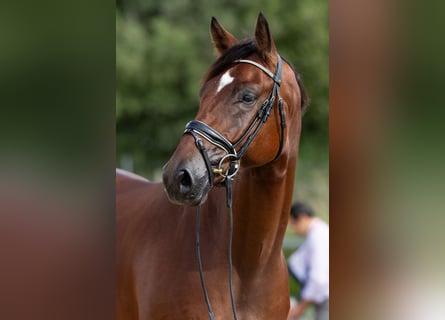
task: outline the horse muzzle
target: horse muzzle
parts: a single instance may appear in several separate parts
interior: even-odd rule
[[[173,203],[181,205],[196,206],[202,204],[206,199],[211,186],[209,183],[207,170],[198,152],[195,156],[182,161],[176,161],[176,153],[163,168],[163,180],[164,188],[169,199]]]

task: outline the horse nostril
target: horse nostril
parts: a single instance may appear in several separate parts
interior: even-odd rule
[[[190,191],[192,186],[192,181],[191,176],[187,170],[181,170],[177,172],[176,179],[179,184],[179,189],[181,193],[185,193]]]

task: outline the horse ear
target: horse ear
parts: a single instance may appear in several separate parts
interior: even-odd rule
[[[265,60],[270,59],[275,55],[272,54],[276,53],[276,48],[274,42],[270,33],[268,23],[265,17],[261,11],[257,20],[255,34],[255,38],[257,46],[259,50],[262,54]]]
[[[223,28],[219,23],[216,18],[212,17],[211,24],[211,35],[216,49],[219,55],[223,54],[225,51],[234,45],[238,42],[237,38]]]

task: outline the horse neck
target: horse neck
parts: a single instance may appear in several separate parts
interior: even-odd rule
[[[282,243],[288,220],[292,199],[296,161],[295,157],[283,157],[271,164],[257,168],[247,169],[241,173],[234,185],[234,235],[233,242],[234,262],[239,268],[246,267],[249,271],[254,267],[265,266],[275,258],[281,255],[282,249]]]

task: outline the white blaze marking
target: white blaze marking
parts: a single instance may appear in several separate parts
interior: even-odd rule
[[[223,74],[223,75],[220,79],[219,85],[217,89],[217,93],[221,91],[224,87],[231,83],[234,79],[229,73],[229,71]]]

